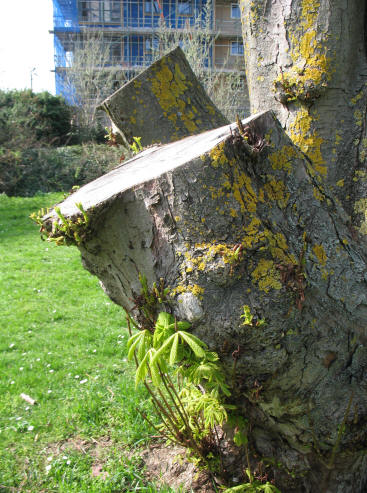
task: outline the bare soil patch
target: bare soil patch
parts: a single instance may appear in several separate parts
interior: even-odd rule
[[[141,454],[142,459],[146,468],[146,475],[148,480],[153,481],[160,486],[167,485],[174,488],[182,487],[185,491],[190,492],[215,493],[212,479],[209,473],[197,469],[194,464],[185,459],[185,449],[182,447],[168,447],[162,444],[155,444],[144,450]]]

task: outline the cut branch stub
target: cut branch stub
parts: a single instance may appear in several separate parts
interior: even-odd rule
[[[229,123],[212,102],[196,77],[186,59],[182,49],[178,47],[152,65],[147,69],[108,98],[99,107],[106,111],[119,133],[131,144],[133,137],[142,137],[141,144],[145,146],[155,143],[167,143],[191,135],[198,134],[206,130],[217,128]]]
[[[108,174],[83,187],[60,205],[60,211],[67,218],[74,218],[79,211],[75,204],[80,203],[89,216],[90,233],[79,246],[86,269],[98,276],[112,300],[139,316],[140,274],[146,275],[148,287],[162,278],[171,291],[170,303],[164,307],[180,319],[190,321],[194,332],[219,354],[233,382],[233,395],[237,408],[252,419],[252,438],[259,453],[282,463],[284,467],[277,477],[277,485],[285,491],[317,491],[320,479],[311,470],[315,464],[322,469],[329,460],[353,392],[353,413],[342,437],[344,457],[336,457],[331,475],[343,479],[343,485],[351,484],[364,470],[366,462],[359,453],[367,439],[367,395],[364,369],[367,365],[366,335],[367,305],[367,264],[363,238],[355,238],[340,207],[326,187],[320,184],[307,157],[295,147],[271,112],[265,112],[242,122],[242,136],[230,125],[165,145],[150,148]],[[46,226],[58,217],[52,213],[45,218]],[[284,473],[288,469],[294,473],[293,479]],[[234,353],[237,357],[233,376]],[[252,317],[240,317],[247,311]],[[318,453],[322,446],[323,459]]]

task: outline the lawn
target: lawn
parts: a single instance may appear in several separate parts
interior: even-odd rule
[[[30,198],[10,198],[0,194],[0,303],[1,321],[0,344],[0,491],[24,491],[35,492],[48,491],[96,493],[122,491],[164,492],[171,489],[158,489],[144,481],[144,472],[139,468],[138,449],[147,442],[152,432],[135,409],[139,408],[150,415],[151,409],[148,397],[143,388],[134,390],[134,369],[126,358],[127,335],[123,310],[112,303],[103,292],[97,279],[82,268],[79,251],[74,247],[60,247],[41,241],[36,227],[28,218],[30,213],[42,207],[51,205],[63,199],[61,194],[49,194]],[[37,401],[34,406],[21,398],[22,392]]]

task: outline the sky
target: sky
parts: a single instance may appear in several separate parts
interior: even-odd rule
[[[53,53],[53,35],[49,34],[49,30],[52,30],[52,0],[0,0],[0,89],[20,89],[31,88],[31,78],[33,91],[38,92],[45,90],[55,94],[54,74],[50,71],[54,69]]]

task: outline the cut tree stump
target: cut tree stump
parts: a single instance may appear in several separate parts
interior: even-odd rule
[[[213,103],[208,96],[189,65],[181,48],[177,48],[153,64],[143,72],[106,99],[100,106],[109,116],[114,125],[114,129],[129,143],[133,143],[133,137],[141,137],[141,142],[143,146],[159,143],[166,143],[180,139],[187,136],[201,133],[206,130],[217,128],[229,123]]]
[[[286,492],[317,492],[321,478],[340,482],[345,492],[362,491],[354,487],[365,477],[366,457],[362,452],[366,438],[367,398],[365,373],[360,371],[362,361],[367,369],[366,335],[367,277],[365,245],[355,238],[340,207],[326,188],[321,186],[307,157],[294,146],[272,113],[265,112],[242,121],[244,138],[235,129],[235,123],[162,146],[151,147],[106,175],[83,187],[60,204],[61,214],[74,220],[81,215],[76,203],[81,203],[91,220],[79,246],[84,266],[99,278],[108,296],[139,319],[140,274],[147,277],[148,286],[161,281],[170,288],[171,300],[160,308],[170,311],[179,319],[191,322],[193,331],[219,354],[233,385],[232,398],[241,413],[251,421],[251,445],[258,453],[282,464],[275,474],[277,485]],[[58,218],[54,210],[44,220],[48,230]],[[244,306],[250,307],[253,322],[244,324]],[[339,444],[338,431],[343,422],[347,423]],[[335,447],[343,451],[335,454]]]

